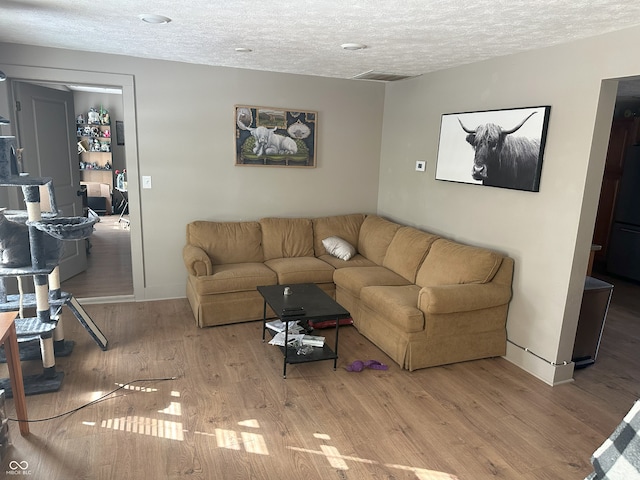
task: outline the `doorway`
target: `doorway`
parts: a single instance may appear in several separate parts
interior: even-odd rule
[[[596,370],[600,363],[605,370],[618,363],[616,367],[619,371],[621,359],[627,367],[637,365],[637,358],[628,356],[628,352],[633,351],[640,340],[635,320],[639,312],[637,299],[640,298],[640,283],[634,280],[619,276],[607,269],[608,257],[612,253],[611,236],[615,224],[617,200],[623,174],[626,154],[629,147],[640,142],[640,77],[632,77],[618,81],[617,91],[608,142],[607,154],[600,192],[600,196],[593,234],[593,255],[594,259],[590,276],[613,285],[613,291],[602,335],[603,343],[614,348],[604,348],[598,356]],[[621,346],[620,339],[625,341],[629,348]],[[633,254],[627,251],[622,254],[628,256]],[[640,192],[638,192],[638,202],[640,202]],[[634,379],[632,374],[628,379]]]
[[[87,160],[87,168],[80,171],[81,181],[85,186],[102,186],[110,192],[104,209],[89,210],[91,216],[96,215],[99,221],[94,225],[94,233],[87,243],[87,270],[62,282],[62,289],[73,294],[79,299],[129,296],[133,295],[133,287],[129,214],[120,191],[115,188],[117,174],[127,170],[127,163],[124,138],[116,132],[116,124],[123,121],[123,110],[122,89],[113,87],[99,87],[88,85],[67,84],[63,86],[73,91],[76,117],[80,116],[83,122],[88,121],[88,112],[92,109],[109,113],[109,139],[103,141],[108,144],[107,162],[110,167],[106,170],[92,170],[90,163],[93,159],[90,155],[104,156],[105,153],[82,152],[80,160]],[[88,207],[92,207],[93,203],[89,200]]]
[[[56,85],[69,85],[112,86],[122,90],[121,101],[123,130],[126,143],[123,147],[128,175],[128,201],[130,230],[126,232],[129,237],[129,252],[132,289],[129,287],[130,294],[114,294],[112,289],[102,289],[94,288],[92,294],[76,295],[84,299],[84,303],[103,303],[113,301],[130,301],[144,298],[144,263],[143,258],[138,175],[137,138],[134,83],[132,75],[101,73],[82,71],[19,66],[0,64],[0,68],[10,79],[23,82]],[[15,135],[14,125],[3,127],[3,135]],[[11,95],[0,86],[0,96],[10,99]],[[122,283],[121,278],[109,283]]]
[[[89,216],[97,220],[92,236],[88,239],[65,243],[65,254],[60,264],[61,288],[80,299],[133,295],[133,288],[128,211],[118,213],[116,222],[113,218],[119,205],[124,208],[124,204],[118,196],[120,192],[114,188],[116,172],[127,171],[123,139],[115,136],[117,122],[122,122],[122,89],[84,85],[47,83],[35,83],[12,81],[12,90],[18,106],[16,110],[19,144],[25,149],[25,163],[30,173],[53,178],[57,203],[62,216]],[[88,112],[101,111],[108,120],[90,128]],[[80,137],[77,132],[84,133],[85,128],[100,133],[94,137]],[[93,143],[88,152],[83,145],[87,140],[105,148],[94,149]],[[97,209],[90,200],[102,200],[107,208]],[[101,190],[104,196],[94,197],[96,190]],[[53,110],[50,105],[61,105],[59,109]],[[70,262],[81,255],[82,261]],[[81,204],[89,200],[83,212]],[[78,194],[83,188],[85,193],[79,198]],[[63,150],[56,143],[68,146]]]
[[[611,127],[599,202],[593,235],[594,253],[593,271],[595,275],[607,275],[612,274],[607,267],[608,260],[615,246],[612,247],[612,233],[616,218],[616,211],[627,154],[631,146],[640,142],[640,78],[619,80]],[[637,200],[640,204],[640,193]]]

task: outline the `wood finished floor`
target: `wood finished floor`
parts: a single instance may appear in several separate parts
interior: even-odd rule
[[[79,479],[395,479],[443,480],[522,479],[583,479],[590,471],[589,456],[613,430],[640,394],[639,324],[640,300],[637,289],[617,283],[597,363],[576,372],[574,383],[550,387],[500,357],[410,372],[401,370],[351,326],[341,330],[338,370],[333,372],[331,362],[289,366],[287,379],[281,378],[282,356],[277,348],[261,342],[261,322],[198,330],[185,300],[91,305],[84,307],[109,339],[109,349],[102,352],[71,314],[63,315],[66,338],[77,342],[71,356],[57,359],[57,369],[66,373],[60,392],[27,397],[30,419],[40,419],[80,406],[131,380],[177,376],[176,380],[139,382],[99,403],[62,418],[31,424],[31,436],[20,437],[16,423],[10,423],[13,444],[0,467],[0,477],[9,470],[9,461],[27,462],[32,479],[62,480]],[[344,367],[355,359],[376,359],[390,364],[389,371],[345,372]],[[25,374],[40,372],[39,361],[22,362]],[[7,414],[14,416],[13,400],[6,400]],[[7,377],[6,365],[0,365],[0,376]]]
[[[116,296],[125,295],[133,295],[133,285],[131,260],[130,232],[125,221],[119,222],[120,215],[106,215],[100,217],[100,222],[95,224],[94,232],[90,238],[91,246],[90,252],[87,256],[87,270],[61,283],[62,290],[71,293],[77,298]]]

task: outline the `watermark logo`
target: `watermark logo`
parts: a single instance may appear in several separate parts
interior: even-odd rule
[[[21,461],[11,460],[8,465],[9,469],[6,471],[6,475],[30,475],[33,473],[29,469],[29,465],[27,461]]]

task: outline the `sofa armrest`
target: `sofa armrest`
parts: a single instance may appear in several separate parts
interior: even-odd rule
[[[484,284],[463,284],[423,287],[419,293],[418,302],[418,308],[426,314],[442,314],[478,310],[505,305],[511,300],[511,287],[506,285],[491,283]]]
[[[204,250],[196,246],[188,244],[183,247],[183,260],[189,274],[196,276],[204,276],[212,274],[212,265],[211,260]]]

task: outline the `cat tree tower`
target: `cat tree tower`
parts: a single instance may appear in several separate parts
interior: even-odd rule
[[[26,395],[56,391],[60,388],[65,373],[56,370],[55,357],[69,355],[73,347],[73,342],[65,341],[60,312],[65,304],[96,342],[105,351],[107,347],[107,339],[72,294],[61,291],[59,275],[59,257],[47,258],[45,243],[52,240],[45,236],[50,236],[60,241],[77,240],[89,238],[96,220],[83,217],[58,217],[52,178],[35,178],[19,172],[16,157],[15,137],[0,137],[0,187],[21,187],[27,211],[4,212],[6,217],[19,223],[26,223],[28,230],[31,264],[15,268],[0,266],[0,311],[18,311],[22,308],[35,309],[37,316],[30,318],[19,318],[15,321],[22,360],[42,358],[43,370],[41,374],[23,377]],[[16,295],[7,295],[4,280],[8,277],[33,277],[35,293]],[[40,203],[41,186],[47,187],[52,212],[45,215],[41,210]],[[7,396],[11,396],[10,382],[6,379],[0,381],[0,388],[5,389]],[[39,339],[39,352],[32,344]]]

